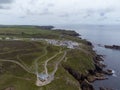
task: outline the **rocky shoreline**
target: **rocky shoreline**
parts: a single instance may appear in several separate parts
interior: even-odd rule
[[[109,79],[105,76],[108,75],[112,75],[113,74],[112,70],[108,69],[105,70],[104,68],[108,65],[103,64],[102,62],[104,61],[103,58],[105,56],[101,55],[96,54],[96,53],[95,51],[95,54],[97,55],[95,55],[93,59],[95,67],[95,68],[96,69],[87,71],[89,72],[87,76],[86,75],[86,79],[81,83],[85,83],[80,85],[82,86],[80,87],[83,87],[84,84],[84,88],[81,89],[84,90],[95,90],[94,86],[90,83],[92,83],[97,80],[104,80]],[[101,90],[111,90],[111,89],[100,87],[98,88]],[[92,89],[90,87],[94,87]],[[89,87],[86,87],[87,86],[89,85]],[[91,46],[92,48],[92,43]],[[86,81],[86,86],[85,84]]]
[[[68,66],[64,66],[63,64],[64,69],[68,71],[80,84],[81,89],[84,90],[95,90],[94,86],[92,84],[94,81],[99,80],[104,80],[109,79],[105,76],[107,75],[111,75],[113,74],[112,70],[108,69],[107,70],[103,69],[108,65],[106,65],[101,62],[104,62],[104,58],[103,60],[104,56],[102,55],[100,55],[96,54],[96,53],[93,49],[94,46],[93,45],[90,41],[85,40],[86,44],[85,42],[86,45],[91,47],[93,52],[94,52],[94,55],[93,59],[95,68],[94,70],[89,70],[85,72],[88,72],[87,75],[85,75],[78,73],[79,72],[74,70],[70,67]],[[75,36],[82,36],[77,33],[73,31],[72,30],[72,34],[70,35],[77,37]],[[100,90],[113,90],[108,88],[103,87],[99,87]],[[78,38],[82,39],[81,37]],[[62,31],[64,31],[63,29]],[[120,50],[120,47],[119,48]]]
[[[75,79],[79,81],[81,89],[84,90],[95,90],[94,86],[92,84],[94,81],[99,80],[104,80],[109,79],[105,76],[108,75],[112,75],[113,74],[112,70],[109,69],[105,70],[103,69],[107,66],[101,62],[105,61],[103,59],[103,57],[105,56],[101,55],[96,54],[96,53],[94,50],[95,55],[94,55],[93,59],[95,68],[94,70],[90,70],[86,71],[89,73],[87,75],[83,75],[74,70],[68,66],[64,66],[65,70],[67,70]],[[88,47],[89,45],[92,49],[93,47],[93,46],[91,42],[87,41],[86,40]],[[102,87],[99,87],[100,90],[113,90],[111,89],[106,88]]]

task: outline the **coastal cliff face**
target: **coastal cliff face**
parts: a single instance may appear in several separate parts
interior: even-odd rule
[[[0,80],[1,80],[0,85],[0,89],[3,90],[8,90],[12,88],[12,90],[94,90],[94,88],[91,83],[92,82],[96,80],[100,80],[105,79],[104,74],[104,73],[108,73],[108,71],[103,71],[103,67],[106,66],[100,63],[102,59],[100,55],[98,55],[93,51],[93,47],[91,42],[84,40],[79,37],[80,35],[74,31],[60,30],[52,30],[47,28],[52,28],[51,26],[49,27],[33,27],[25,26],[23,27],[12,27],[6,28],[1,27],[0,30],[0,49]],[[38,72],[43,75],[47,75],[43,73],[47,73],[49,74],[53,73],[54,76],[52,81],[48,84],[44,86],[39,87],[35,85],[36,79],[36,66],[38,71]],[[73,45],[71,49],[65,45]],[[48,79],[46,78],[42,76],[42,79]]]

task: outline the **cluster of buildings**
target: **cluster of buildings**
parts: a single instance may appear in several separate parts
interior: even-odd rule
[[[51,44],[57,46],[64,46],[71,49],[78,48],[79,47],[79,43],[73,41],[67,40],[61,40],[49,39],[35,38],[30,38],[27,40],[36,41],[42,41],[40,40],[45,41],[49,44]],[[16,38],[4,37],[5,38],[0,38],[0,40],[24,40],[21,38]]]
[[[21,38],[9,37],[0,37],[0,40],[17,40],[15,41],[19,40],[23,40]]]
[[[50,44],[57,46],[66,46],[66,47],[71,49],[78,48],[79,47],[79,43],[68,40],[59,40],[49,39],[45,39],[45,41],[46,41]]]

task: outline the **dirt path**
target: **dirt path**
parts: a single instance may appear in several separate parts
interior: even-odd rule
[[[29,73],[32,73],[30,70],[20,63],[14,60],[10,60],[0,59],[0,63],[1,61],[4,62],[9,62],[14,63],[18,65],[23,68],[23,69]]]
[[[45,74],[46,75],[49,77],[45,78],[45,81],[40,80],[43,79],[38,75],[40,74],[38,70],[39,70],[39,65],[38,61],[43,57],[47,55],[48,53],[47,49],[48,45],[48,44],[44,47],[43,54],[44,55],[41,55],[34,60],[33,64],[29,67],[23,62],[19,55],[17,55],[17,58],[19,61],[12,60],[0,59],[0,62],[10,62],[18,65],[22,68],[29,73],[34,74],[37,76],[37,80],[36,85],[38,86],[42,86],[46,85],[50,83],[54,80],[55,73],[57,72],[58,68],[59,65],[62,60],[64,60],[67,54],[67,51],[62,51],[62,48],[60,48],[59,52],[58,52],[51,57],[46,60],[45,59],[44,66],[43,65]],[[49,74],[47,66],[48,66],[48,62],[50,61],[59,55],[59,54],[63,54],[61,55],[57,58],[57,61],[54,67],[54,70]],[[7,52],[7,53],[11,53],[16,51],[12,51],[11,52]],[[40,47],[36,45],[38,44],[34,44],[37,46],[38,49]],[[24,78],[17,77],[17,78],[24,79]],[[33,68],[34,71],[32,71]],[[27,78],[26,80],[28,80]]]
[[[36,84],[38,86],[44,86],[50,83],[54,80],[54,76],[57,70],[58,70],[58,66],[60,63],[65,57],[67,53],[67,51],[65,51],[62,57],[58,58],[59,61],[57,62],[55,67],[52,73],[50,74],[48,74],[47,65],[47,63],[58,55],[64,52],[61,51],[60,52],[56,54],[50,58],[45,61],[45,65],[44,66],[46,74],[47,75],[48,75],[47,79],[46,77],[44,81],[41,81],[39,75],[37,75],[37,79]]]
[[[63,52],[61,51],[59,52],[50,58],[46,60],[44,66],[46,75],[48,75],[48,71],[47,66],[48,62],[54,58],[61,53]]]
[[[35,66],[35,70],[36,76],[39,72],[38,71],[38,61],[43,57],[47,55],[48,51],[47,50],[47,45],[44,49],[45,53],[41,56],[35,59],[35,63],[34,61]]]
[[[22,63],[20,64],[23,64],[25,68],[30,69],[28,67],[22,60],[19,56],[20,55],[17,55],[17,59]]]
[[[56,65],[53,72],[52,73],[53,77],[58,69],[58,67],[61,61],[66,57],[67,53],[67,51],[65,51],[64,54],[56,64]]]

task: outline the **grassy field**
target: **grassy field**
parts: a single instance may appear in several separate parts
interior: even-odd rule
[[[91,47],[85,45],[85,41],[75,36],[76,33],[72,31],[68,31],[48,30],[44,30],[39,28],[33,27],[18,27],[8,27],[6,28],[0,28],[0,37],[20,37],[25,38],[32,37],[59,39],[63,38],[66,40],[78,41],[77,42],[82,44],[81,48],[88,53],[86,53],[81,50],[77,49],[68,49],[65,47],[55,46],[47,44],[43,41],[31,41],[27,40],[17,41],[1,40],[0,43],[0,90],[6,90],[11,88],[14,90],[80,90],[80,86],[78,81],[70,74],[64,69],[63,65],[69,66],[70,67],[74,70],[79,72],[81,74],[87,74],[87,70],[94,69],[93,61],[93,57]],[[37,62],[39,68],[38,69],[39,72],[44,72],[44,65],[45,61],[56,54],[61,51],[62,53],[58,54],[56,57],[49,61],[47,66],[48,70],[48,72],[52,72],[54,69],[56,63],[60,57],[64,55],[63,51],[67,51],[67,56],[62,61],[59,65],[58,69],[55,75],[55,79],[49,84],[45,86],[41,87],[36,86],[35,84],[36,80],[35,69],[35,62]],[[5,60],[10,60],[8,61],[3,61]]]
[[[85,41],[81,39],[81,40],[78,38],[80,37],[73,37],[75,36],[79,36],[79,34],[74,31],[59,30],[52,30],[44,29],[33,27],[24,27],[26,28],[22,27],[13,27],[1,28],[0,26],[0,36],[1,38],[8,37],[8,36],[12,38],[15,37],[31,38],[43,38],[56,39],[60,39],[60,37],[64,38],[68,40],[78,41],[83,41],[83,42]]]

